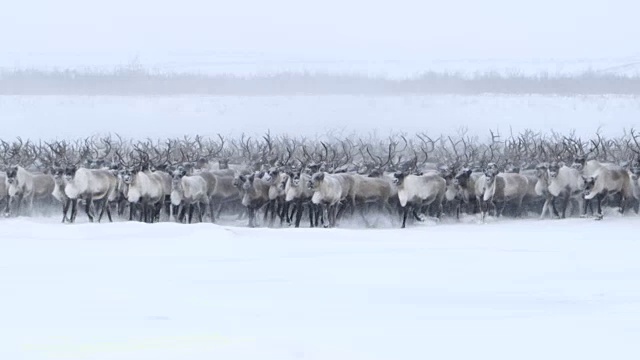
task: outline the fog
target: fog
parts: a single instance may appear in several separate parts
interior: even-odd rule
[[[640,31],[635,18],[640,6],[636,2],[620,0],[564,1],[560,2],[549,0],[518,2],[503,0],[487,0],[479,2],[470,0],[436,1],[401,0],[392,2],[355,0],[347,2],[333,0],[311,3],[290,0],[214,2],[200,0],[168,1],[109,1],[61,0],[53,2],[42,0],[27,0],[5,3],[0,14],[0,53],[16,65],[35,55],[48,56],[94,54],[94,62],[103,57],[114,57],[123,62],[139,56],[153,62],[153,55],[179,54],[185,56],[214,52],[265,56],[285,61],[297,58],[352,61],[366,59],[482,59],[595,58],[640,55],[640,44],[628,40],[640,37]]]
[[[245,97],[223,96],[126,97],[110,96],[0,96],[3,120],[13,125],[4,130],[2,138],[9,139],[19,136],[34,139],[68,139],[112,132],[137,139],[170,137],[188,135],[214,136],[218,133],[237,136],[243,133],[257,135],[270,130],[274,133],[311,137],[332,134],[336,136],[376,132],[381,135],[398,132],[455,135],[460,128],[466,127],[471,135],[488,136],[490,129],[506,132],[512,130],[516,133],[529,129],[550,133],[551,129],[566,134],[575,129],[578,136],[591,137],[598,131],[604,136],[620,136],[625,128],[637,127],[640,110],[640,101],[637,97],[605,96],[572,97],[529,96],[485,96],[251,96]]]

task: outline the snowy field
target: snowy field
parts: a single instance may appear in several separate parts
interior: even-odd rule
[[[405,230],[297,229],[253,229],[205,224],[194,225],[129,223],[60,225],[53,219],[0,219],[1,359],[494,359],[637,359],[640,333],[640,242],[635,235],[640,224],[637,216],[611,216],[600,222],[588,219],[550,220],[503,220],[482,225],[471,223],[413,227]]]
[[[275,134],[284,133],[308,136],[357,132],[362,135],[376,129],[380,136],[391,131],[422,132],[452,134],[464,125],[472,133],[487,136],[490,129],[508,132],[510,127],[516,132],[526,129],[540,130],[547,133],[552,129],[565,134],[574,129],[579,136],[592,136],[600,127],[603,135],[618,135],[626,128],[637,126],[640,115],[640,99],[632,96],[515,96],[501,95],[467,96],[445,95],[439,96],[257,96],[253,97],[221,96],[143,97],[122,96],[0,96],[0,113],[3,123],[12,124],[3,128],[1,138],[68,139],[109,132],[131,137],[144,138],[169,137],[198,134],[203,135],[253,133],[263,133],[270,129]]]

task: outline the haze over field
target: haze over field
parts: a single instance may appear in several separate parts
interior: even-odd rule
[[[640,27],[636,26],[637,2],[620,0],[511,2],[504,0],[472,1],[458,0],[449,2],[404,0],[394,2],[357,0],[346,2],[330,0],[315,4],[286,0],[262,1],[209,2],[194,0],[175,2],[141,0],[133,2],[118,0],[108,2],[69,0],[56,1],[29,0],[5,4],[0,19],[1,67],[75,68],[84,67],[106,69],[136,61],[148,67],[171,71],[197,71],[247,73],[294,70],[358,72],[404,76],[428,70],[529,70],[557,72],[635,65],[640,55],[640,45],[628,39],[640,38]]]

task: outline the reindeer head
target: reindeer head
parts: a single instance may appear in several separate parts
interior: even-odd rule
[[[206,167],[208,163],[208,160],[204,157],[200,157],[197,161],[195,165],[196,168],[198,169],[202,169]]]
[[[218,161],[219,169],[223,170],[225,169],[229,169],[229,161],[231,161],[227,158],[223,159],[221,159]]]
[[[484,171],[484,175],[488,178],[487,179],[492,181],[499,172],[497,165],[494,163],[489,163],[485,169]]]
[[[17,179],[18,167],[17,165],[15,166],[9,166],[6,171],[6,181],[8,184],[12,184],[17,183]]]
[[[56,166],[51,169],[51,174],[54,180],[54,181],[57,185],[61,185],[63,182],[65,171],[65,169],[61,167],[57,166]]]
[[[399,186],[400,186],[404,183],[405,177],[406,179],[407,173],[405,172],[396,172],[393,174],[394,178],[393,181],[394,185]]]
[[[103,159],[98,159],[96,160],[88,158],[87,160],[86,158],[85,164],[86,168],[91,169],[99,169],[105,166],[106,165],[106,161]]]
[[[263,173],[262,180],[266,183],[272,185],[273,185],[276,180],[277,182],[277,179],[280,173],[280,169],[276,167],[272,167],[267,170]]]
[[[453,182],[454,185],[462,187],[466,187],[472,173],[472,170],[468,168],[464,168],[454,177]]]
[[[535,168],[535,173],[537,178],[540,179],[545,179],[548,174],[548,164],[546,163],[539,163]]]
[[[65,169],[64,170],[64,176],[65,180],[69,181],[74,179],[75,176],[78,169],[76,165],[67,165]]]
[[[587,177],[582,176],[582,177],[584,184],[584,192],[583,190],[584,195],[586,195],[590,193],[594,187],[597,179],[597,176],[593,176]]]
[[[582,171],[586,162],[586,155],[575,156],[573,164],[571,166],[579,171]]]
[[[187,175],[187,173],[185,169],[181,167],[176,168],[171,174],[172,178],[172,186],[174,189],[179,187],[181,184],[182,178]]]
[[[325,178],[325,173],[323,172],[318,172],[314,174],[308,182],[308,188],[310,189],[314,189],[320,186],[324,180]]]
[[[278,184],[279,189],[284,190],[285,190],[287,181],[291,178],[292,180],[292,174],[289,172],[282,172],[280,178],[280,180]]]
[[[255,173],[252,174],[246,177],[242,185],[242,189],[246,191],[249,191],[254,188],[253,187],[254,182],[255,178]]]
[[[493,164],[489,164],[487,168],[486,170],[485,168],[484,174],[486,179],[485,188],[492,185],[495,179],[499,172],[498,167]]]
[[[122,179],[122,180],[125,184],[129,185],[133,183],[136,177],[138,172],[140,172],[140,168],[138,167],[126,167],[120,171],[120,175]]]
[[[553,162],[549,165],[548,170],[548,174],[550,178],[556,178],[562,165],[560,165],[562,164],[557,162]]]
[[[239,175],[235,176],[232,182],[232,185],[238,189],[242,190],[242,186],[246,180],[246,176],[244,175]]]

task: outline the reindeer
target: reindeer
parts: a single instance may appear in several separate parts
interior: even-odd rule
[[[537,181],[535,185],[535,191],[537,195],[545,199],[539,219],[543,219],[548,212],[549,217],[559,216],[559,215],[555,206],[555,199],[553,195],[552,196],[548,189],[549,187],[549,176],[548,169],[549,165],[546,163],[541,163],[536,166],[536,173]]]
[[[285,202],[285,191],[280,186],[284,172],[280,168],[272,167],[267,171],[265,171],[262,177],[262,181],[269,186],[268,194],[269,200],[267,204],[266,211],[271,211],[270,226],[274,224],[276,215],[280,216],[280,226],[283,222],[286,215]]]
[[[6,173],[5,185],[9,196],[6,206],[5,216],[10,216],[11,203],[15,200],[17,204],[16,214],[20,213],[22,202],[26,203],[28,215],[33,211],[33,205],[34,199],[43,199],[51,196],[54,186],[53,180],[50,175],[38,174],[33,174],[24,169],[22,166],[17,165],[9,167]]]
[[[304,185],[308,184],[312,177],[307,174],[302,172],[291,172],[282,177],[280,186],[285,190],[285,200],[286,204],[294,204],[295,223],[294,224],[296,228],[299,227],[302,216],[305,208],[308,208],[310,227],[317,227],[319,223],[319,217],[322,215],[319,207],[311,201],[314,193],[314,192],[311,188]]]
[[[352,177],[346,174],[331,174],[324,172],[316,172],[310,179],[307,184],[308,188],[313,190],[312,203],[321,206],[323,213],[327,213],[328,226],[333,227],[337,226],[338,208],[341,200],[347,199],[353,191],[354,181]]]
[[[203,222],[203,211],[201,205],[209,206],[210,200],[207,188],[208,183],[201,174],[191,176],[187,176],[187,171],[180,167],[173,172],[171,199],[171,203],[175,206],[182,206],[182,210],[178,216],[180,222],[184,222],[185,212],[188,211],[188,223],[192,222],[193,213],[196,208],[199,222]]]
[[[581,208],[582,198],[582,193],[584,189],[584,184],[577,169],[566,166],[564,163],[552,162],[548,167],[548,185],[547,189],[550,196],[554,198],[560,198],[562,207],[561,218],[566,218],[566,213],[570,200],[573,199],[577,201],[579,208]]]
[[[9,197],[8,192],[8,187],[6,181],[6,174],[4,171],[0,171],[0,204],[3,202],[8,202]]]
[[[357,174],[353,176],[355,183],[355,201],[360,210],[360,214],[363,220],[367,222],[365,214],[368,210],[366,206],[373,205],[378,211],[387,210],[391,215],[390,200],[396,193],[391,179],[387,177],[367,177]]]
[[[482,197],[482,193],[476,190],[476,185],[479,179],[484,176],[482,172],[475,172],[469,168],[463,168],[456,174],[448,187],[446,196],[450,199],[459,198],[462,204],[464,204],[468,207],[471,207],[470,211],[471,215],[477,213],[480,205],[480,201]],[[460,203],[456,208],[456,216],[459,220],[460,210]],[[479,189],[483,188],[484,184],[482,184]]]
[[[249,215],[249,227],[255,227],[257,226],[255,218],[256,216],[256,212],[265,205],[266,205],[269,200],[269,192],[270,184],[263,182],[261,178],[262,173],[254,173],[248,176],[242,175],[239,176],[239,180],[242,184],[243,195],[242,200],[242,204],[248,209]],[[267,215],[265,211],[265,222]]]
[[[509,202],[515,203],[516,207],[515,213],[516,217],[520,216],[523,198],[527,195],[529,188],[529,184],[527,178],[522,175],[514,173],[499,173],[496,166],[491,163],[486,171],[485,169],[483,200],[486,205],[483,211],[482,219],[485,219],[489,206],[493,208],[495,216],[499,217],[503,212],[506,204]],[[499,202],[503,204],[498,211],[495,202]]]
[[[398,196],[400,204],[403,209],[401,228],[406,228],[406,221],[408,213],[411,208],[419,208],[423,206],[427,206],[434,204],[437,208],[437,219],[442,212],[442,203],[445,195],[446,187],[446,180],[440,176],[435,174],[419,175],[414,175],[403,172],[396,172],[394,175],[394,183],[398,190]]]
[[[152,222],[157,218],[165,198],[165,188],[163,178],[158,174],[151,172],[148,168],[144,169],[143,165],[132,166],[125,163],[125,168],[121,170],[120,175],[125,185],[125,195],[130,205],[130,213],[129,220],[133,220],[133,216],[135,205],[139,204],[141,208],[139,221]]]
[[[596,198],[597,208],[596,220],[601,220],[603,217],[601,206],[602,201],[606,196],[614,194],[620,194],[619,210],[622,215],[624,212],[626,203],[633,195],[633,190],[629,173],[620,167],[610,166],[600,164],[599,168],[592,162],[590,170],[593,171],[590,176],[582,176],[584,183],[584,199],[588,201]],[[584,209],[583,216],[586,216],[586,206]]]
[[[71,199],[66,195],[65,190],[67,183],[65,179],[65,169],[61,167],[55,167],[52,171],[52,176],[54,180],[54,189],[51,195],[62,204],[62,208],[63,214],[62,223],[71,222],[71,219],[67,215],[71,203]]]
[[[77,203],[79,199],[85,200],[85,211],[91,223],[94,219],[91,209],[91,205],[94,200],[100,201],[100,213],[98,219],[100,221],[106,209],[109,221],[112,222],[112,218],[108,203],[116,198],[116,193],[117,179],[112,173],[106,170],[99,170],[79,168],[75,165],[68,165],[64,171],[64,181],[66,182],[64,190],[65,195],[71,202],[71,211],[70,222],[74,223],[77,215]],[[65,211],[63,206],[63,221]]]

